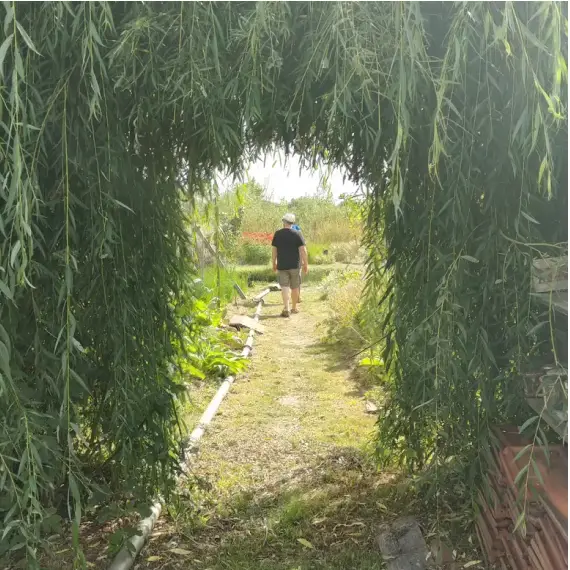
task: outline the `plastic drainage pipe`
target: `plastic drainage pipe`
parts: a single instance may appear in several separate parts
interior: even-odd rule
[[[196,445],[205,433],[206,429],[216,414],[221,404],[235,380],[235,376],[228,376],[220,386],[217,392],[201,417],[196,427],[185,442],[183,457],[186,458],[196,451]],[[253,345],[254,331],[251,329],[242,352],[242,357],[246,358],[250,355]],[[254,320],[258,321],[263,303],[263,297],[259,302],[254,316]],[[182,465],[183,474],[187,472],[188,462],[186,459]]]
[[[141,521],[137,527],[139,534],[135,535],[129,539],[126,545],[122,548],[114,559],[108,570],[126,570],[131,567],[137,554],[141,551],[144,544],[161,513],[162,503],[158,501],[151,506],[151,515]]]
[[[160,500],[151,505],[151,514],[140,522],[137,528],[138,534],[130,538],[116,556],[110,565],[109,570],[129,570],[133,564],[136,557],[139,554],[161,513],[162,505]],[[185,443],[183,454],[184,459],[192,452],[196,452],[196,446],[204,434],[208,426],[216,414],[221,404],[235,380],[235,376],[228,376],[221,385],[200,419],[197,426],[193,431]],[[241,354],[245,358],[249,357],[253,346],[254,333],[251,329]],[[257,322],[260,316],[264,297],[271,291],[267,289],[255,298],[258,302],[254,318]],[[182,475],[187,474],[188,460],[185,459],[182,465]]]

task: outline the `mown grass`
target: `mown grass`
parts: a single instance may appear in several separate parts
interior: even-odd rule
[[[199,477],[169,510],[169,520],[163,523],[141,558],[141,568],[189,568],[217,570],[298,570],[359,568],[364,570],[381,569],[383,564],[375,542],[378,524],[396,512],[392,475],[379,473],[370,457],[375,418],[365,413],[365,403],[358,386],[351,380],[350,367],[335,359],[319,339],[323,305],[315,288],[309,288],[301,307],[302,313],[289,320],[276,318],[280,309],[278,295],[270,296],[263,312],[266,334],[257,337],[251,366],[245,375],[239,378],[202,443],[202,448],[194,468]]]

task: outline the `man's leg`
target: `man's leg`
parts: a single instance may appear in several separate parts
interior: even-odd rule
[[[291,272],[290,285],[291,283],[292,307],[292,312],[294,313],[298,312],[297,305],[299,301],[300,291],[301,277],[300,270],[296,270]]]
[[[290,291],[291,293],[290,287],[286,286],[282,286],[282,290],[283,308],[284,311],[289,311],[290,305]]]
[[[279,283],[281,287],[282,296],[283,304],[283,309],[282,316],[289,316],[290,306],[290,276],[288,271],[280,270],[278,273],[279,279]]]
[[[292,305],[292,312],[297,312],[297,305],[299,301],[300,288],[296,288],[295,289],[291,289]]]

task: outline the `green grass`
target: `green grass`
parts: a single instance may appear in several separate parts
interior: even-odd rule
[[[189,568],[219,570],[338,570],[350,568],[369,570],[384,568],[375,543],[376,525],[396,512],[391,475],[378,473],[370,457],[374,417],[366,414],[359,388],[352,380],[350,368],[333,358],[328,347],[320,342],[323,303],[318,301],[320,293],[316,288],[308,288],[298,316],[289,320],[274,318],[280,310],[278,294],[271,294],[263,311],[266,334],[257,337],[250,368],[234,385],[203,441],[200,454],[195,465],[201,484],[188,486],[188,497],[171,506],[167,532],[153,543],[141,556],[141,568],[157,568],[156,564],[168,563],[168,568]],[[176,554],[167,544],[174,534],[184,554]]]

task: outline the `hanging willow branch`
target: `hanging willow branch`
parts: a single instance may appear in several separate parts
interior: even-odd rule
[[[178,389],[169,371],[182,326],[175,309],[192,297],[190,246],[177,182],[185,172],[187,194],[201,193],[217,169],[235,172],[265,149],[280,145],[310,166],[319,158],[339,166],[368,188],[368,296],[375,308],[387,289],[386,304],[368,319],[381,339],[386,330],[391,366],[390,404],[379,422],[379,452],[414,467],[442,463],[477,478],[480,452],[486,447],[488,426],[493,420],[524,418],[517,374],[533,367],[533,358],[549,352],[550,341],[532,332],[544,318],[529,297],[531,243],[558,243],[566,240],[567,168],[567,13],[561,3],[344,3],[311,2],[247,3],[36,2],[3,4],[4,25],[0,31],[1,116],[0,257],[0,526],[2,549],[24,549],[32,566],[39,537],[50,525],[56,509],[78,522],[97,482],[113,492],[128,488],[139,494],[169,487],[176,467],[174,397]]]

